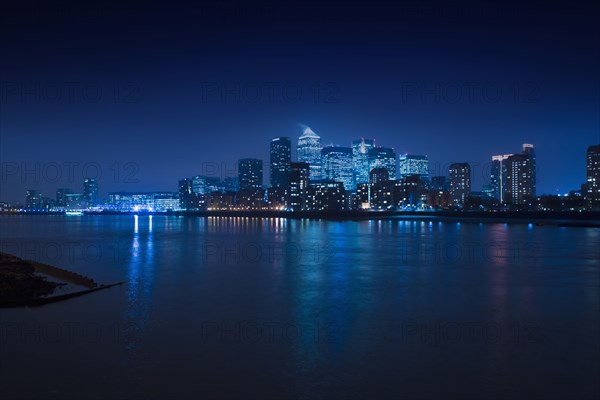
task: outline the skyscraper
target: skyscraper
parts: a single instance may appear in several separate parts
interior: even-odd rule
[[[369,172],[376,168],[384,168],[388,170],[390,180],[396,179],[397,160],[395,151],[391,148],[379,147],[375,147],[368,150],[367,154],[368,158]]]
[[[414,155],[407,154],[399,156],[399,167],[400,179],[412,175],[418,175],[422,181],[428,180],[429,176],[429,165],[427,156],[421,155]]]
[[[317,180],[322,179],[322,167],[321,154],[322,146],[320,137],[308,127],[305,127],[303,133],[299,138],[297,147],[298,159],[299,161],[308,163],[310,167],[310,180]]]
[[[361,138],[352,142],[353,165],[354,173],[354,182],[353,187],[355,187],[359,184],[368,182],[370,173],[369,166],[368,151],[375,147],[375,139],[367,139]]]
[[[271,140],[270,147],[270,182],[272,187],[282,187],[284,188],[288,186],[290,169],[291,155],[291,141],[289,137],[278,137]]]
[[[536,160],[534,148],[533,144],[524,143],[523,145],[522,143],[522,154],[524,154],[530,157],[532,172],[531,170],[533,187],[532,190],[532,195],[535,196],[536,194],[537,181],[536,170],[537,170],[536,165]]]
[[[305,209],[306,193],[309,184],[310,168],[310,164],[303,162],[291,162],[290,167],[288,208],[294,211],[299,211]]]
[[[522,153],[514,154],[497,155],[492,157],[491,176],[490,185],[493,191],[494,197],[500,204],[519,205],[527,204],[536,194],[536,164],[534,146],[526,143],[522,145]]]
[[[338,182],[342,182],[345,190],[349,191],[354,190],[353,183],[353,153],[351,148],[347,147],[330,146],[323,148],[322,152],[323,168],[323,176],[328,180]]]
[[[586,207],[591,210],[595,210],[600,208],[600,143],[599,145],[589,146],[587,150],[586,169],[586,191],[585,193]]]
[[[506,202],[511,205],[525,205],[532,201],[536,194],[536,170],[535,155],[533,145],[528,144],[524,144],[522,153],[509,156],[506,160]]]
[[[263,164],[262,160],[258,159],[247,158],[245,159],[240,159],[238,163],[239,190],[254,189],[262,189],[263,181]]]
[[[83,196],[87,201],[90,207],[96,206],[98,201],[98,184],[95,178],[84,178]]]
[[[506,167],[507,163],[506,160],[514,154],[506,154],[504,155],[500,155],[492,156],[491,175],[490,181],[490,185],[493,191],[494,197],[500,204],[505,204],[506,200],[505,198],[506,192],[506,173],[507,169]]]
[[[449,191],[453,205],[460,207],[464,207],[467,199],[471,193],[471,169],[469,163],[452,163],[449,168]]]

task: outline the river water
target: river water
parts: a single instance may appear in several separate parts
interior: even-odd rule
[[[0,309],[0,387],[5,398],[134,398],[357,398],[498,399],[515,398],[596,399],[600,394],[597,379],[600,373],[600,229],[546,225],[464,222],[437,220],[326,221],[273,218],[204,218],[165,216],[0,216],[0,250],[78,272],[102,283],[126,282],[121,286],[38,308]]]

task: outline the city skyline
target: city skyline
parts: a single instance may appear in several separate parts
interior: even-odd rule
[[[360,143],[366,155],[371,151],[371,156],[365,158],[368,166],[367,171],[382,166],[381,161],[375,160],[382,151],[395,153],[393,147],[380,146],[376,139],[367,139],[363,137],[350,140],[351,145],[347,147],[331,143],[327,145],[322,145],[322,138],[308,126],[303,124],[298,124],[301,134],[295,138],[298,144],[294,147],[294,136],[282,136],[270,138],[269,157],[265,159],[246,157],[238,159],[234,168],[230,169],[222,163],[206,162],[208,172],[196,174],[187,173],[181,176],[195,177],[223,182],[229,179],[238,178],[240,173],[240,162],[244,160],[254,160],[261,161],[260,180],[262,188],[272,187],[274,183],[272,174],[275,169],[279,168],[277,180],[282,180],[281,175],[286,168],[281,160],[305,162],[307,156],[298,151],[297,147],[305,138],[314,136],[318,141],[313,146],[319,154],[319,164],[324,162],[322,151],[329,148],[326,152],[330,152],[332,147],[349,150],[350,158],[344,162],[354,173],[350,178],[338,178],[337,175],[327,177],[324,164],[319,166],[319,178],[310,177],[313,181],[325,179],[346,181],[345,190],[356,190],[358,169],[356,156],[361,150]],[[468,163],[471,170],[469,187],[473,190],[476,188],[472,181],[479,181],[478,190],[485,191],[486,187],[501,184],[494,182],[494,170],[498,161],[506,159],[516,154],[492,155],[487,163],[483,165],[477,164],[473,166],[470,161],[459,160],[443,165],[434,161],[430,164],[427,155],[406,154],[395,154],[395,167],[387,167],[390,174],[390,179],[395,179],[396,173],[400,179],[403,175],[420,174],[426,178],[442,176],[449,178],[449,170],[455,163]],[[25,167],[13,163],[3,164],[2,176],[3,180],[27,177],[43,182],[45,174],[53,173],[62,175],[61,166],[57,163],[52,163],[45,167],[40,165],[29,170]],[[164,192],[178,192],[172,183],[169,187],[157,188],[153,190],[126,190],[127,185],[102,192],[107,194],[103,199],[108,198],[108,193],[125,192],[139,193]],[[586,158],[582,157],[584,168],[584,180],[563,193],[545,193],[538,190],[536,195],[565,195],[574,190],[579,190],[586,180],[585,175],[585,168]],[[278,144],[283,140],[286,148],[284,156],[276,155],[281,158],[272,165],[274,155],[274,144]],[[69,178],[73,178],[79,163],[66,163],[65,168],[69,173]],[[102,174],[98,163],[83,164],[82,169],[92,166],[91,171]],[[90,203],[96,203],[98,199],[98,184],[102,180],[93,178],[95,186],[94,192],[95,200]],[[51,197],[37,186],[29,185],[25,191],[34,190],[41,193],[45,197]],[[0,201],[16,204],[20,204],[19,195],[12,200],[0,197]],[[67,185],[60,185],[52,190],[66,189],[71,194],[76,193]],[[85,194],[87,177],[82,177],[84,184],[82,195],[89,201],[89,194]],[[496,187],[494,197],[502,201],[502,196]],[[537,168],[533,183],[539,186],[537,179],[539,168]],[[523,142],[523,152],[528,145],[533,149],[533,145]],[[403,168],[403,162],[412,161]],[[44,172],[45,168],[50,168],[52,172]],[[212,190],[217,190],[213,183]],[[415,164],[422,161],[423,165]],[[477,176],[478,171],[482,176]]]
[[[165,187],[149,179],[145,182],[141,177],[139,164],[130,161],[122,163],[117,161],[109,164],[92,161],[66,161],[62,162],[50,161],[46,163],[38,161],[31,163],[5,161],[0,167],[0,177],[4,185],[0,185],[0,200],[15,203],[21,201],[23,191],[34,189],[42,192],[53,191],[57,186],[69,188],[69,184],[78,185],[77,180],[87,179],[84,170],[97,177],[103,188],[103,193],[124,191],[147,192],[176,191],[173,178]],[[494,167],[493,161],[501,151],[488,150],[490,156],[485,162],[453,159],[446,163],[429,158],[427,149],[420,153],[396,153],[396,159],[398,164],[397,173],[402,177],[401,158],[405,156],[420,157],[423,153],[429,162],[429,176],[447,176],[450,165],[457,162],[468,162],[472,169],[472,190],[483,190],[489,183],[489,176]],[[264,158],[247,154],[231,163],[220,160],[199,161],[197,172],[183,171],[180,176],[207,176],[222,179],[238,175],[238,163],[240,159],[249,158],[263,160],[263,183],[271,183],[271,157],[269,147],[264,145]],[[375,137],[371,139],[365,136],[349,139],[344,142],[329,141],[318,134],[309,126],[299,123],[296,133],[301,132],[298,136],[293,135],[268,137],[264,142],[284,138],[291,139],[290,156],[292,160],[304,161],[298,157],[297,140],[307,133],[317,136],[322,149],[330,146],[351,148],[360,140],[373,140],[375,148],[384,149],[388,143],[383,143]],[[585,183],[585,150],[589,144],[583,148],[579,163],[582,169],[577,175],[582,175],[581,182],[577,182],[572,178],[573,184],[564,190],[546,191],[540,190],[539,176],[547,176],[548,165],[538,168],[537,187],[537,195],[562,195],[578,189],[580,184]],[[11,186],[20,188],[20,193],[8,192]],[[555,167],[561,165],[560,160],[549,164]],[[536,158],[540,158],[538,144]],[[393,150],[396,148],[393,144],[387,148]],[[542,155],[541,160],[548,159]],[[507,157],[514,153],[506,153]],[[320,167],[320,174],[324,174]],[[470,159],[481,158],[477,156]]]
[[[239,159],[235,177],[218,177],[201,175],[179,179],[177,192],[160,191],[148,192],[109,192],[106,198],[99,200],[98,180],[91,178],[83,179],[83,194],[74,193],[70,188],[56,188],[56,200],[45,196],[37,189],[26,190],[24,206],[0,202],[0,209],[15,211],[148,211],[152,212],[181,211],[257,210],[278,211],[333,211],[384,210],[391,211],[467,209],[474,210],[591,210],[597,208],[598,145],[587,146],[586,155],[586,180],[580,187],[569,192],[567,203],[553,201],[551,195],[537,193],[537,167],[535,145],[528,143],[522,143],[521,152],[492,156],[488,183],[479,191],[472,191],[472,166],[467,162],[451,163],[441,176],[430,174],[428,157],[421,155],[396,155],[393,149],[375,145],[375,139],[362,139],[352,140],[352,147],[322,146],[320,138],[310,127],[304,125],[302,134],[298,138],[298,156],[306,161],[292,160],[292,143],[290,137],[277,137],[270,140],[270,185],[265,184],[263,160],[254,158]],[[361,182],[364,172],[368,172],[368,182]],[[318,167],[316,177],[311,177],[314,165]]]

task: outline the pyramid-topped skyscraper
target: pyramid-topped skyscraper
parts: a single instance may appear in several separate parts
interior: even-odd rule
[[[297,147],[298,157],[298,161],[309,163],[310,177],[311,180],[318,180],[322,179],[322,170],[321,149],[322,151],[321,138],[309,127],[304,125],[302,134],[299,138]]]

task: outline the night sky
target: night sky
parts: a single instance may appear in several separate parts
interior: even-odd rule
[[[588,145],[600,143],[600,73],[599,6],[594,2],[551,5],[547,2],[483,5],[476,2],[416,2],[390,7],[371,2],[326,6],[318,2],[304,1],[293,4],[216,1],[194,6],[152,2],[136,5],[19,1],[1,5],[0,24],[2,40],[0,110],[0,154],[2,165],[0,200],[23,202],[26,188],[38,189],[53,198],[57,187],[69,187],[81,193],[84,168],[91,177],[99,175],[101,197],[109,191],[177,191],[177,180],[199,174],[233,175],[239,157],[256,157],[268,161],[269,140],[276,136],[291,136],[295,147],[301,124],[309,125],[328,144],[348,145],[358,137],[375,138],[378,145],[393,147],[399,153],[428,154],[433,175],[446,173],[449,162],[473,162],[474,191],[487,182],[491,155],[518,152],[523,141],[536,145],[539,193],[565,193],[585,182],[585,152]]]

